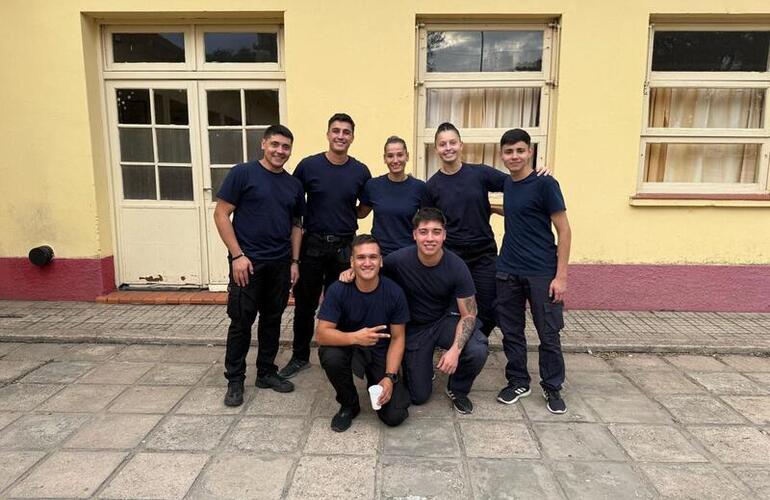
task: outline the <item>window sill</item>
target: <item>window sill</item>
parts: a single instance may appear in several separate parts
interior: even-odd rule
[[[629,205],[634,206],[678,206],[701,207],[770,207],[770,195],[766,194],[703,194],[639,193],[629,198]]]

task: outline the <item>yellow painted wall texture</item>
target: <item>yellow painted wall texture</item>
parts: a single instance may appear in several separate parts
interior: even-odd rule
[[[375,175],[386,172],[381,160],[381,145],[390,134],[414,138],[415,20],[436,15],[507,19],[530,15],[551,15],[561,18],[559,85],[552,140],[555,150],[552,167],[564,190],[573,227],[573,262],[634,263],[770,263],[770,241],[767,237],[768,207],[632,207],[628,203],[636,188],[649,19],[655,15],[763,16],[770,19],[770,4],[765,0],[643,0],[610,2],[595,0],[509,2],[498,0],[394,0],[386,2],[375,0],[216,0],[69,0],[4,0],[0,20],[0,110],[0,257],[23,256],[31,246],[52,243],[60,257],[101,257],[113,254],[112,217],[104,142],[103,107],[97,63],[99,19],[130,19],[133,12],[155,21],[193,17],[204,20],[228,13],[253,17],[259,12],[284,12],[288,121],[296,137],[292,167],[301,157],[325,149],[325,123],[330,114],[344,109],[357,120],[357,135],[350,153],[369,164]],[[494,224],[499,237],[503,230],[499,220]]]

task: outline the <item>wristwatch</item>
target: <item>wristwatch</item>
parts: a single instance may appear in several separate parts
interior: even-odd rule
[[[389,373],[387,372],[383,375],[387,378],[390,379],[393,384],[396,384],[398,381],[398,374],[396,373]]]

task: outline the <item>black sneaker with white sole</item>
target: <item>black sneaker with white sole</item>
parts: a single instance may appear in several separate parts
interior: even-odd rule
[[[526,386],[512,385],[510,384],[498,392],[497,400],[501,403],[510,405],[517,402],[520,398],[528,396],[531,392],[530,387]]]
[[[446,393],[447,395],[452,402],[454,408],[458,413],[463,414],[471,414],[473,411],[473,405],[470,399],[466,395],[458,393],[451,391],[447,386]]]
[[[289,379],[293,377],[303,370],[310,368],[310,364],[309,361],[300,360],[293,358],[287,363],[287,365],[278,372],[279,376],[284,379]]]
[[[566,404],[560,395],[560,391],[544,388],[543,391],[543,395],[546,401],[547,410],[555,414],[561,414],[566,413]]]

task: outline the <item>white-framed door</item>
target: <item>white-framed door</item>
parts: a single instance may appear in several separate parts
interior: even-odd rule
[[[121,284],[140,286],[202,286],[206,284],[205,251],[202,235],[203,198],[198,123],[197,87],[194,81],[173,81],[111,80],[105,83],[109,138],[118,246],[118,272]]]
[[[281,123],[286,115],[285,104],[285,84],[281,81],[208,81],[198,81],[198,97],[200,105],[199,121],[202,167],[203,193],[203,209],[205,213],[206,264],[207,272],[206,280],[211,290],[222,290],[227,286],[229,269],[227,259],[227,250],[220,238],[214,225],[213,214],[216,203],[216,194],[229,169],[236,164],[262,158],[260,143],[265,129],[272,124]]]

